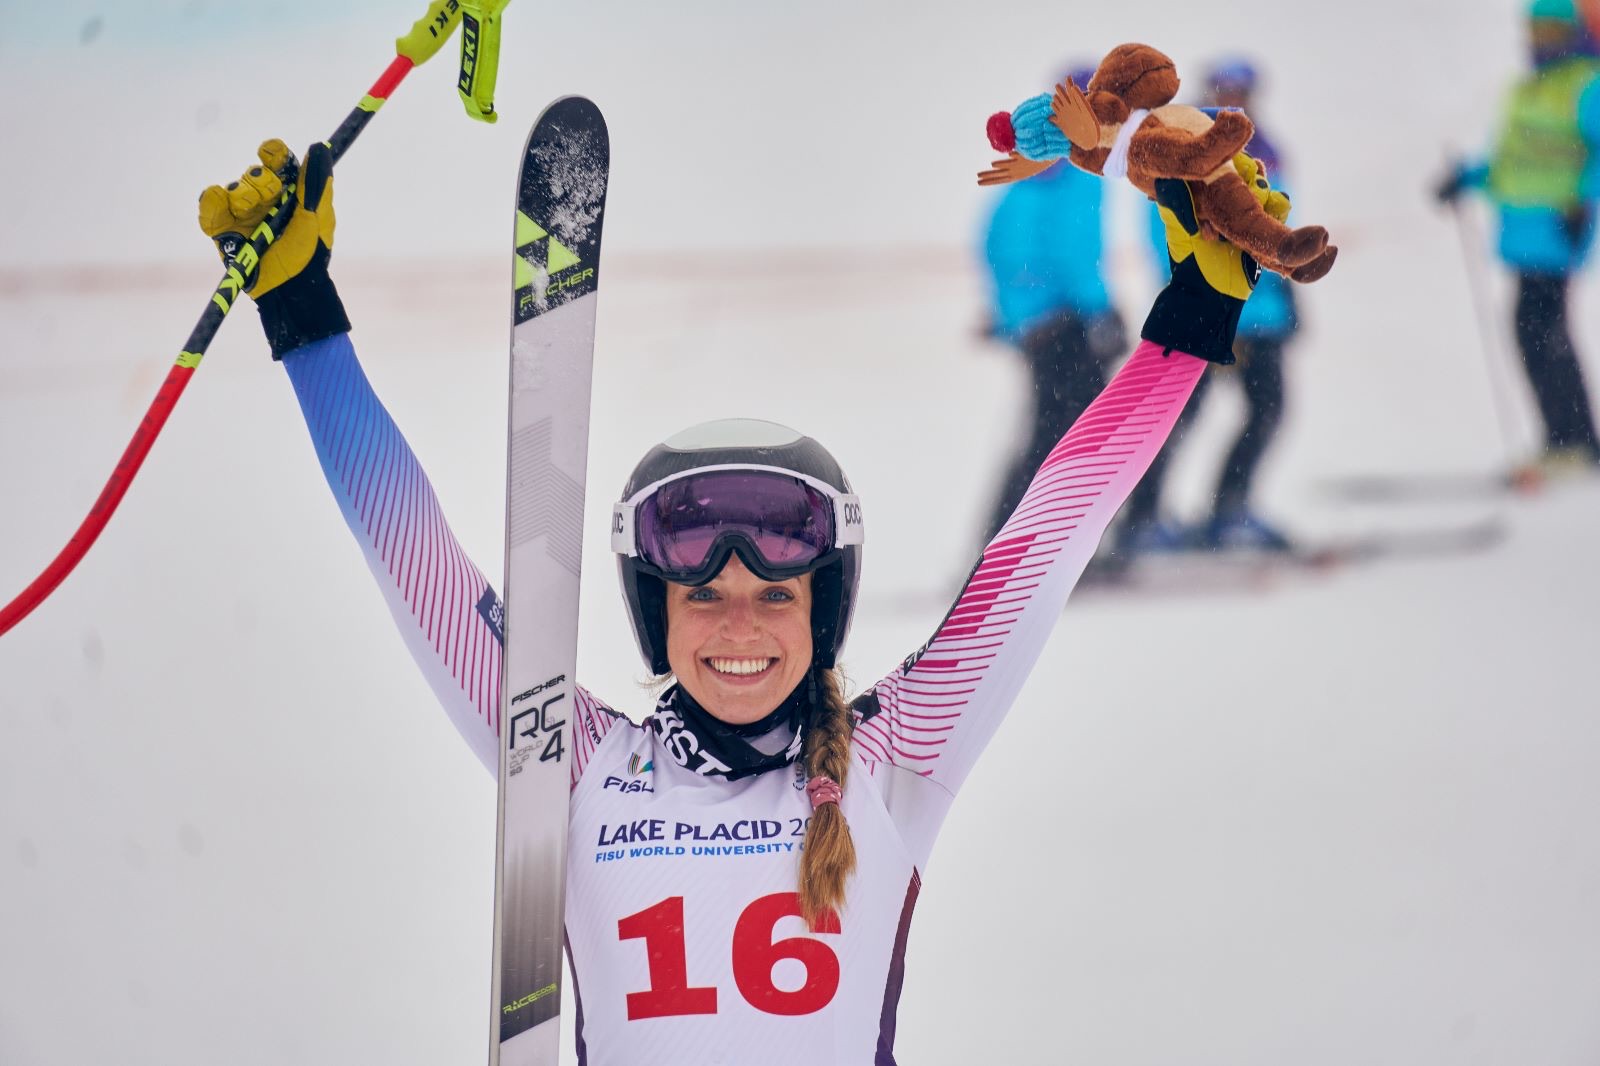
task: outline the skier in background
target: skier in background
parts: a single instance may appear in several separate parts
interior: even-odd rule
[[[1286,551],[1292,546],[1287,536],[1255,511],[1250,502],[1257,469],[1280,424],[1284,407],[1283,354],[1300,326],[1292,284],[1271,271],[1262,271],[1253,293],[1244,305],[1234,346],[1237,362],[1230,372],[1241,384],[1247,405],[1247,417],[1223,463],[1209,515],[1190,529],[1162,516],[1159,502],[1170,455],[1199,409],[1215,370],[1203,377],[1173,437],[1131,497],[1115,545],[1115,554],[1125,556],[1193,548]],[[1264,130],[1252,103],[1259,79],[1255,65],[1240,57],[1214,62],[1207,71],[1205,108],[1243,108],[1256,127],[1245,153],[1263,162],[1273,187],[1289,192],[1283,176],[1281,154]],[[1166,268],[1164,228],[1157,211],[1151,207],[1152,238]]]
[[[1435,190],[1439,201],[1453,206],[1468,189],[1483,189],[1499,210],[1499,256],[1516,275],[1515,335],[1544,427],[1543,452],[1538,463],[1548,472],[1592,469],[1600,460],[1594,417],[1567,316],[1567,296],[1572,275],[1583,265],[1594,239],[1596,200],[1600,195],[1600,67],[1593,38],[1580,21],[1573,0],[1532,0],[1527,11],[1532,70],[1511,87],[1497,141],[1488,159],[1459,163]]]
[[[1029,439],[1008,469],[990,513],[983,540],[991,538],[1008,518],[1051,449],[1106,384],[1105,363],[1124,353],[1125,330],[1108,291],[1103,269],[1103,180],[1062,160],[1030,180],[1006,185],[985,228],[983,250],[991,281],[990,300],[991,330],[1025,357],[1033,384]],[[1080,88],[1086,87],[1096,68],[1086,65],[1073,68],[1068,75]]]

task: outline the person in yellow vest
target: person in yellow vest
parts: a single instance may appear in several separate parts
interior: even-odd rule
[[[1596,200],[1600,198],[1600,64],[1594,39],[1579,16],[1575,0],[1532,0],[1527,13],[1534,69],[1511,87],[1498,139],[1488,160],[1459,164],[1435,190],[1440,202],[1453,203],[1468,189],[1483,189],[1499,209],[1499,256],[1517,274],[1516,337],[1544,425],[1545,437],[1541,463],[1547,470],[1590,469],[1600,463],[1600,448],[1590,401],[1567,319],[1567,296],[1571,275],[1582,266],[1594,241]]]

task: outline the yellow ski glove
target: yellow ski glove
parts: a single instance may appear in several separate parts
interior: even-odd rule
[[[1248,299],[1259,275],[1259,267],[1241,249],[1209,232],[1197,221],[1191,192],[1185,183],[1163,179],[1157,182],[1157,195],[1171,259],[1177,264],[1193,258],[1206,282],[1214,289],[1240,300]],[[1291,203],[1286,195],[1270,187],[1263,163],[1241,152],[1233,158],[1234,168],[1266,212],[1280,222],[1287,218]]]
[[[286,229],[263,256],[254,285],[248,291],[258,299],[305,269],[319,245],[331,252],[336,222],[333,205],[331,155],[326,145],[318,144],[308,151],[296,188],[297,208]],[[208,186],[200,195],[198,215],[201,229],[215,240],[234,233],[246,240],[282,196],[283,186],[278,174],[292,156],[282,139],[264,140],[257,150],[261,165],[248,168],[235,183]]]
[[[1239,152],[1234,158],[1233,163],[1236,171],[1249,187],[1252,193],[1271,217],[1280,222],[1285,222],[1291,208],[1288,195],[1271,187],[1264,161]]]
[[[327,270],[336,225],[332,192],[332,152],[325,143],[317,143],[307,151],[295,186],[296,208],[286,228],[261,258],[254,282],[247,290],[255,300],[275,358],[305,344],[350,330],[349,322]],[[198,213],[200,228],[218,244],[219,253],[237,237],[243,240],[238,260],[247,270],[254,255],[249,246],[249,236],[284,195],[279,173],[292,157],[284,141],[273,139],[261,143],[257,153],[262,164],[246,170],[239,180],[226,186],[212,185],[200,194]]]
[[[1144,339],[1225,365],[1234,362],[1233,341],[1244,302],[1251,296],[1261,270],[1255,260],[1200,222],[1188,183],[1175,179],[1156,180],[1156,200],[1164,227],[1172,277],[1159,294],[1140,334]],[[1267,212],[1282,222],[1290,210],[1288,197],[1270,187],[1263,164],[1240,152],[1233,160],[1235,169]]]

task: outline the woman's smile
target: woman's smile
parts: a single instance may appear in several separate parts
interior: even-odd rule
[[[736,683],[757,681],[780,661],[775,657],[741,658],[710,656],[703,660],[716,674],[725,679]]]

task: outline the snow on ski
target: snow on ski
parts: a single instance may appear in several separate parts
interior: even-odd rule
[[[517,189],[509,395],[503,660],[492,1025],[489,1062],[509,1066],[555,1066],[558,1055],[564,921],[564,886],[571,757],[567,728],[575,695],[580,567],[600,243],[609,165],[609,143],[605,122],[593,102],[576,96],[559,99],[540,116],[527,140]]]

